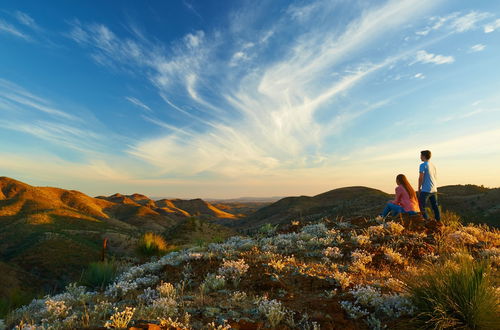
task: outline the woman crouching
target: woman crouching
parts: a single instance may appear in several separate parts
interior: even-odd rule
[[[396,178],[396,182],[398,186],[395,189],[396,195],[394,200],[388,202],[385,208],[381,214],[376,219],[384,218],[390,214],[396,216],[401,213],[405,213],[410,215],[414,215],[420,212],[419,203],[415,191],[410,184],[405,175],[399,174]]]

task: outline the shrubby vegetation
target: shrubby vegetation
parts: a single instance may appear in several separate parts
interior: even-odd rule
[[[162,255],[167,251],[167,244],[164,238],[160,235],[150,232],[143,235],[139,240],[137,250],[139,254],[146,257]]]
[[[460,252],[446,258],[435,264],[427,266],[422,274],[415,276],[408,284],[408,290],[411,300],[417,311],[415,321],[424,327],[447,328],[492,329],[500,326],[499,299],[496,289],[492,282],[492,271],[489,260],[474,260],[470,254]]]
[[[88,287],[92,289],[102,289],[106,287],[113,282],[117,275],[118,271],[118,263],[114,260],[109,260],[111,261],[96,262],[89,264],[88,268],[83,272],[81,280],[81,284]]]
[[[228,329],[233,326],[317,329],[330,327],[336,324],[348,324],[353,327],[379,329],[405,326],[410,327],[491,329],[498,317],[498,279],[494,275],[500,265],[500,231],[484,226],[465,226],[456,222],[443,226],[423,226],[410,230],[397,220],[382,222],[371,219],[332,220],[325,218],[315,223],[296,223],[259,233],[254,237],[234,236],[224,241],[170,252],[149,262],[132,266],[121,272],[108,285],[100,285],[104,266],[93,266],[97,270],[86,287],[72,284],[61,294],[34,300],[29,304],[10,313],[5,321],[8,326],[49,326],[55,329],[86,327],[121,327],[130,326],[142,320],[167,328],[190,329]],[[144,241],[151,243],[147,249],[161,251],[161,246],[151,247],[161,240],[149,235]]]

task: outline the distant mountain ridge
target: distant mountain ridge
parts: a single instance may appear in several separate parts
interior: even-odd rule
[[[179,199],[162,199],[155,201],[144,195],[136,193],[129,195],[124,195],[117,193],[108,197],[104,196],[98,196],[97,198],[119,204],[126,204],[140,207],[140,206],[149,208],[158,215],[172,215],[186,217],[203,215],[218,218],[222,218],[233,219],[237,217],[233,214],[229,213],[219,209],[211,204],[199,198],[187,200]]]
[[[130,195],[115,194],[110,196],[99,196],[95,198],[86,195],[78,191],[51,187],[35,187],[8,177],[0,177],[0,216],[13,216],[19,213],[28,214],[44,211],[48,213],[91,217],[98,219],[118,218],[120,220],[127,220],[124,214],[130,217],[139,216],[177,216],[188,217],[194,215],[204,215],[219,218],[237,218],[233,214],[220,210],[209,203],[200,199],[184,200],[178,199],[154,201],[146,196],[137,193]]]

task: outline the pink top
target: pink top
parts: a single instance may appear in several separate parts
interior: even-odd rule
[[[396,193],[396,197],[393,203],[401,206],[404,208],[405,212],[413,211],[415,212],[419,212],[420,210],[417,198],[411,199],[410,198],[408,193],[405,188],[401,185],[398,185],[395,190]]]

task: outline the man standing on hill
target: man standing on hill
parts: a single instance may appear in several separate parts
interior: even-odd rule
[[[434,165],[430,161],[431,155],[431,151],[425,150],[421,152],[421,159],[423,163],[420,166],[419,173],[418,190],[420,209],[424,218],[428,219],[426,208],[427,200],[429,200],[436,220],[440,222],[440,211],[438,206],[437,197],[437,190],[436,169]]]

